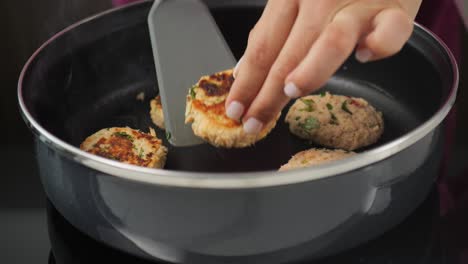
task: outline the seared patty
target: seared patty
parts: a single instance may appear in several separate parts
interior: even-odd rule
[[[118,161],[134,165],[153,168],[163,168],[166,160],[167,150],[162,144],[161,140],[157,138],[153,130],[149,134],[126,127],[115,127],[103,129],[88,137],[80,146],[81,149],[88,152],[99,156]]]
[[[225,100],[234,81],[231,69],[208,76],[204,76],[191,88],[187,97],[186,119],[186,123],[192,123],[192,128],[195,134],[215,146],[227,148],[240,148],[249,146],[262,139],[275,127],[277,119],[268,123],[258,135],[246,134],[243,129],[242,122],[228,118],[225,113]]]
[[[150,101],[150,109],[151,107],[150,114],[151,118],[153,123],[158,127],[164,130],[165,128],[163,111],[161,101],[161,99],[159,95],[154,98],[154,99]]]
[[[355,153],[337,149],[336,150],[322,149],[317,149],[313,148],[308,150],[303,151],[296,154],[289,160],[287,164],[284,165],[278,170],[283,171],[290,170],[300,168],[308,167],[322,164],[337,160],[343,159],[351,156],[356,154]]]

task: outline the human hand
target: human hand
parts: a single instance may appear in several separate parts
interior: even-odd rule
[[[260,132],[264,124],[275,118],[290,99],[306,95],[322,86],[344,62],[356,48],[355,58],[363,63],[388,57],[398,52],[409,38],[413,28],[413,22],[422,0],[269,0],[261,17],[250,33],[246,52],[234,70],[235,80],[225,104],[227,117],[237,120],[242,119],[245,132],[255,134]]]

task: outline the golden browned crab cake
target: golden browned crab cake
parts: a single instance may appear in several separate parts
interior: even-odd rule
[[[166,160],[167,150],[162,144],[162,141],[156,137],[154,130],[150,129],[150,134],[145,133],[127,127],[123,128],[117,127],[103,129],[88,137],[80,146],[81,149],[87,152],[107,158],[134,165],[153,168],[163,168]]]
[[[338,149],[334,150],[324,149],[317,149],[313,148],[308,150],[302,151],[296,154],[289,160],[287,164],[283,165],[278,171],[283,171],[312,166],[327,163],[329,162],[346,158],[356,154],[357,153],[342,150]]]
[[[150,101],[150,109],[151,107],[150,113],[151,119],[154,124],[158,127],[164,130],[165,128],[163,111],[161,101],[161,99],[159,95],[154,98],[154,99]]]
[[[354,150],[375,143],[380,137],[384,130],[384,124],[382,113],[377,111],[365,99],[338,95],[333,95],[327,92],[319,95],[311,95],[300,98],[291,106],[285,120],[288,124],[291,132],[301,138],[306,139],[323,146],[348,150]]]
[[[254,135],[245,133],[241,122],[228,118],[225,113],[225,101],[234,80],[231,69],[208,76],[203,76],[196,85],[191,88],[187,97],[186,119],[185,123],[192,123],[192,128],[195,134],[215,146],[227,148],[240,148],[249,146],[262,139],[275,127],[277,119],[268,123],[258,135]]]

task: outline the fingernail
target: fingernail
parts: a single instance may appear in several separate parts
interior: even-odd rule
[[[370,50],[366,49],[356,50],[355,56],[358,61],[362,63],[366,63],[367,62],[373,57],[373,53]]]
[[[249,118],[244,124],[243,126],[244,130],[245,133],[250,134],[257,134],[261,131],[263,126],[262,122],[261,122],[255,118]]]
[[[284,88],[284,92],[287,96],[291,98],[295,98],[299,97],[301,93],[300,91],[294,83],[290,82],[286,84]]]
[[[241,117],[244,111],[244,105],[237,101],[232,101],[234,102],[231,102],[226,110],[226,115],[230,118],[234,120],[239,120]]]
[[[233,71],[233,77],[236,78],[239,70],[239,65],[241,64],[243,57],[241,57],[237,63]]]

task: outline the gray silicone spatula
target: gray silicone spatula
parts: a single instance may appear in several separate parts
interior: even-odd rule
[[[152,8],[149,14],[148,21],[159,88],[165,121],[165,127],[168,134],[170,143],[176,146],[191,146],[204,142],[194,135],[190,125],[185,125],[185,115],[186,97],[190,88],[203,76],[234,67],[236,61],[208,9],[201,0],[155,0]]]

